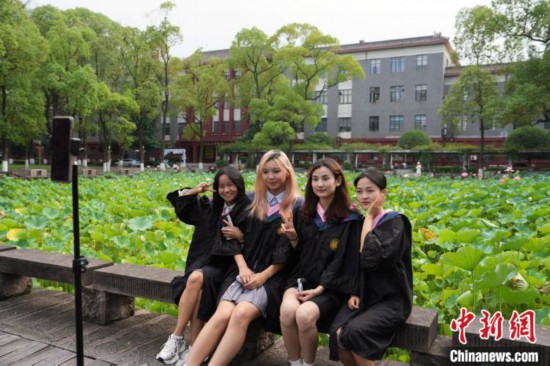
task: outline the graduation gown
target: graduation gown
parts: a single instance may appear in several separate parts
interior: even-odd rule
[[[384,215],[375,228],[365,236],[362,250],[352,267],[357,274],[359,287],[355,290],[360,299],[360,309],[351,311],[346,303],[337,315],[332,327],[331,336],[331,359],[337,360],[337,344],[345,349],[350,350],[364,358],[374,360],[382,357],[387,347],[391,344],[396,330],[406,321],[412,310],[412,266],[411,259],[412,231],[410,222],[406,216],[390,211]],[[337,340],[335,330],[342,328],[340,335]]]
[[[281,228],[282,219],[278,212],[261,220],[255,217],[250,217],[246,226],[245,237],[243,247],[243,256],[248,266],[253,272],[258,273],[263,271],[273,264],[281,264],[286,265],[290,259],[291,252],[292,248],[287,236],[282,233]],[[268,303],[266,311],[266,318],[262,318],[264,329],[271,332],[280,334],[279,310],[282,299],[282,293],[284,288],[285,278],[285,270],[280,270],[263,285],[266,291],[268,299]],[[235,279],[238,274],[238,269],[236,265],[232,265],[232,269],[226,278],[219,293],[221,297]],[[297,198],[293,210],[295,214],[304,200]]]
[[[362,217],[359,213],[352,212],[345,220],[337,224],[323,223],[318,215],[310,222],[305,222],[299,214],[295,222],[295,228],[298,235],[298,243],[294,251],[297,256],[297,262],[294,268],[290,268],[290,273],[285,288],[286,289],[296,286],[297,278],[305,278],[307,282],[305,288],[309,289],[316,288],[319,284],[326,289],[346,294],[353,294],[355,289],[354,278],[345,275],[346,260],[351,256],[347,251],[351,248],[355,255],[356,246],[347,244],[351,241],[356,240],[358,224],[353,221],[361,221]]]
[[[241,244],[235,239],[228,240],[222,235],[221,230],[225,216],[221,217],[212,217],[213,208],[210,199],[206,196],[191,195],[187,196],[179,196],[178,190],[168,194],[167,199],[173,204],[177,217],[184,223],[195,226],[188,252],[185,271],[183,276],[175,277],[172,282],[172,293],[174,302],[178,305],[190,274],[197,269],[201,269],[203,276],[203,284],[199,307],[198,318],[207,322],[216,309],[218,293],[223,280],[234,262],[233,255],[241,253]],[[244,232],[247,220],[246,208],[251,202],[245,194],[235,204],[229,215],[234,225],[240,228]]]

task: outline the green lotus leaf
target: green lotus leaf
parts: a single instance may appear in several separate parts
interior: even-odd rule
[[[481,221],[482,222],[486,225],[491,228],[495,228],[495,229],[500,227],[500,225],[497,225],[499,224],[495,222],[487,219],[482,218]]]
[[[540,294],[538,290],[532,287],[530,287],[523,291],[519,291],[513,290],[507,287],[502,287],[501,295],[503,300],[507,303],[511,305],[522,305],[520,304],[528,305],[533,304],[536,300],[540,298]]]
[[[40,215],[35,215],[37,216],[31,216],[24,221],[25,222],[25,226],[30,229],[41,229],[45,228],[48,223],[48,218],[44,216]]]
[[[135,231],[146,230],[152,227],[154,222],[149,217],[143,216],[141,217],[135,217],[129,220],[128,221],[128,225],[131,229]]]
[[[443,268],[441,265],[437,264],[427,263],[428,264],[424,264],[421,268],[423,272],[430,275],[441,276],[443,272]]]
[[[474,294],[470,291],[466,291],[457,298],[456,300],[459,305],[463,307],[472,307],[474,303]]]
[[[456,238],[456,233],[453,231],[448,229],[444,229],[437,233],[438,237],[437,242],[438,244],[447,243],[454,243]]]
[[[476,230],[460,230],[460,231],[456,233],[456,241],[459,243],[472,243],[475,239],[479,237],[480,231]]]
[[[469,246],[460,248],[457,252],[451,253],[446,253],[441,256],[440,262],[454,266],[470,272],[474,270],[474,269],[485,256],[485,253],[479,249]]]
[[[511,276],[514,276],[517,272],[515,266],[511,264],[507,263],[508,264],[497,264],[496,267],[484,267],[480,276],[476,278],[475,284],[476,288],[483,289],[497,288],[507,282]],[[475,269],[477,273],[479,267]],[[494,270],[490,269],[494,268]]]
[[[546,235],[550,234],[550,222],[539,228],[538,227],[538,231]]]
[[[49,208],[47,207],[43,209],[42,212],[48,219],[55,219],[59,217],[60,216],[60,212],[58,209],[54,208]]]

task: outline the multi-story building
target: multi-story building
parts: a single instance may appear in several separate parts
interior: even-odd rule
[[[361,43],[342,45],[338,53],[353,55],[365,70],[366,78],[350,80],[324,90],[320,83],[318,90],[320,95],[315,102],[323,104],[325,112],[316,128],[306,126],[299,138],[320,130],[336,138],[339,142],[352,141],[361,141],[375,143],[395,143],[405,131],[416,129],[424,131],[435,140],[442,139],[442,130],[441,121],[437,113],[446,94],[460,74],[461,66],[454,62],[452,56],[453,50],[448,38],[437,33],[431,36]],[[224,143],[229,143],[240,137],[247,128],[248,123],[240,117],[246,115],[227,103],[218,107],[218,113],[206,126],[207,133],[205,139],[205,162],[213,162],[216,158],[216,147]],[[480,137],[479,126],[466,120],[460,127],[456,139],[475,143]],[[171,119],[170,130],[165,131],[166,138],[176,143],[185,123],[185,118]],[[503,129],[494,124],[485,134],[488,140],[494,142],[502,142],[511,127]],[[176,145],[187,148],[189,161],[197,161],[198,143],[178,141]],[[229,50],[207,51],[206,56],[229,57]]]

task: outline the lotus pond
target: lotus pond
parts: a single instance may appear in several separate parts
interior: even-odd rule
[[[470,178],[390,178],[387,207],[406,214],[413,224],[414,304],[439,309],[441,331],[450,335],[449,324],[463,306],[476,313],[485,308],[492,313],[499,309],[507,320],[513,311],[535,310],[537,323],[550,326],[550,175],[534,175],[525,177],[491,178],[482,181]],[[194,186],[202,181],[212,180],[213,173],[146,173],[130,177],[111,176],[80,180],[80,215],[82,255],[120,263],[128,263],[183,270],[193,228],[178,221],[165,197],[168,192],[186,186]],[[0,242],[25,248],[31,248],[68,254],[72,253],[72,209],[70,185],[57,184],[47,180],[24,180],[4,178],[0,180]],[[139,299],[138,306],[175,315],[175,305]],[[251,189],[255,174],[245,173],[246,188]],[[302,192],[306,181],[304,174],[299,174]],[[43,287],[54,284],[40,282]],[[348,172],[348,182],[354,175]],[[352,196],[355,189],[350,185]]]

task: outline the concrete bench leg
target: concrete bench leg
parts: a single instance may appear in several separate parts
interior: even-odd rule
[[[88,286],[83,288],[82,296],[83,295],[82,307],[83,309],[83,318],[87,321],[98,324],[103,325],[132,316],[134,313],[134,297],[127,296],[110,293],[104,291],[96,290]]]
[[[273,345],[275,340],[275,334],[264,331],[260,319],[255,319],[249,326],[243,347],[231,363],[232,366],[240,365],[242,363],[246,361],[250,361],[257,357],[257,355]]]
[[[15,296],[24,295],[30,293],[32,288],[32,278],[24,276],[14,275],[4,273],[0,273],[0,300],[7,299]]]

